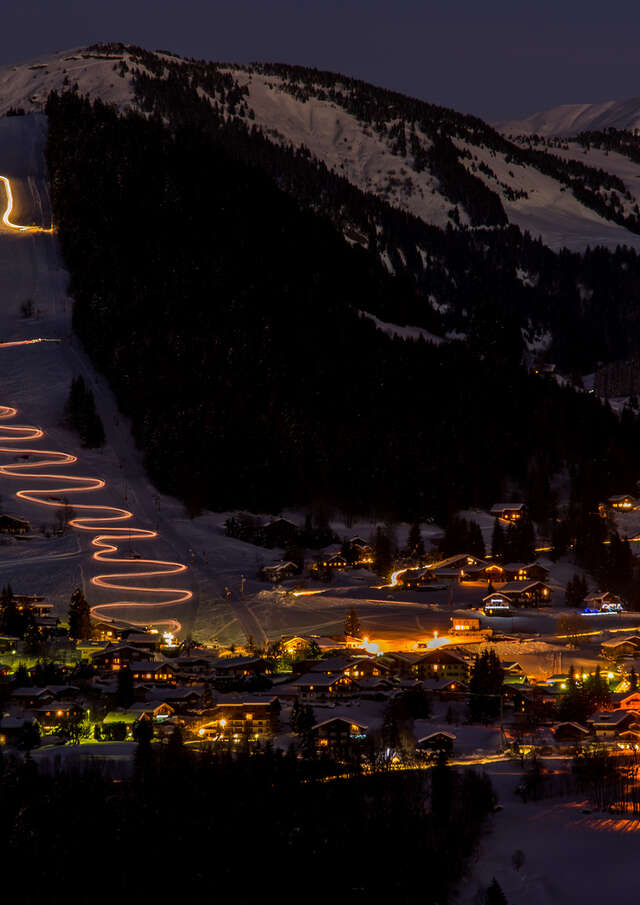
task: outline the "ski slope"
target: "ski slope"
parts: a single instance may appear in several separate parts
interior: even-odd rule
[[[457,226],[452,216],[452,201],[441,192],[438,178],[427,168],[417,172],[410,153],[405,158],[393,153],[391,140],[333,101],[310,96],[306,101],[292,95],[281,78],[227,64],[220,68],[248,90],[247,104],[254,122],[272,142],[307,148],[315,158],[365,192],[371,192],[391,204],[437,227]],[[501,197],[508,219],[555,250],[565,247],[578,252],[598,244],[611,249],[623,244],[640,249],[640,238],[584,206],[563,185],[530,166],[517,165],[481,144],[465,146],[472,156],[461,161]],[[12,107],[41,112],[49,92],[77,84],[79,92],[115,105],[121,111],[136,107],[131,78],[133,69],[146,70],[126,49],[109,56],[80,47],[0,69],[0,116]],[[631,128],[640,123],[640,99],[620,102],[562,107],[524,120],[498,124],[503,131],[516,133],[537,131],[541,134],[564,134],[605,124]],[[635,188],[639,173],[636,166],[627,185],[637,202],[640,198]],[[528,197],[512,200],[505,189],[525,191]],[[416,136],[427,151],[431,141],[416,128]],[[467,226],[470,220],[463,208],[459,208],[460,225]],[[158,60],[183,61],[166,54],[157,54]],[[482,162],[491,169],[493,176],[477,169]],[[128,67],[124,73],[119,69],[123,63]],[[212,103],[221,99],[211,94]]]
[[[0,367],[3,405],[19,410],[14,423],[33,425],[35,429],[20,436],[34,452],[3,453],[1,465],[10,467],[0,479],[3,511],[30,521],[35,539],[0,545],[0,571],[3,582],[10,582],[17,593],[43,593],[55,604],[58,615],[65,615],[71,589],[81,585],[98,614],[122,599],[122,586],[139,585],[143,590],[128,595],[127,619],[144,623],[180,621],[185,632],[194,630],[201,598],[219,597],[225,584],[244,568],[249,569],[255,553],[238,549],[239,543],[222,538],[226,563],[220,569],[220,556],[206,550],[220,537],[219,516],[210,516],[190,531],[191,522],[177,501],[159,495],[146,476],[141,458],[105,380],[96,373],[71,332],[71,303],[66,291],[68,276],[62,265],[55,233],[32,230],[21,231],[2,223],[0,233]],[[132,564],[105,569],[104,554],[115,551],[102,545],[103,556],[95,560],[94,531],[78,523],[73,536],[45,538],[38,528],[52,525],[54,513],[65,497],[79,514],[83,500],[77,490],[85,484],[96,504],[133,514],[131,530],[114,528],[102,534],[119,537],[112,545],[137,554],[138,541],[145,535],[144,557],[176,565],[175,571],[186,571],[182,600],[167,604],[168,594],[160,595],[161,604],[148,613],[149,590],[160,585],[153,575],[159,568],[141,566],[144,560],[134,559],[137,571],[149,574],[132,580]],[[36,114],[0,119],[0,170],[10,181],[13,192],[12,223],[50,227],[51,213],[44,167],[46,116]],[[81,374],[93,392],[106,429],[107,443],[103,450],[83,450],[76,435],[60,424],[72,377]],[[230,606],[222,602],[200,631],[205,635],[217,634],[218,627],[227,622],[225,640],[244,640],[243,613],[234,615]],[[51,486],[41,478],[35,449],[65,451],[45,458],[65,465],[64,473],[46,501],[50,511],[43,510],[41,494],[27,492]],[[21,317],[20,306],[27,297],[33,300],[36,313],[32,318]],[[31,342],[42,337],[59,338],[59,343]],[[208,567],[197,569],[197,559],[207,560]],[[129,575],[129,581],[114,575],[120,571]],[[120,608],[109,615],[126,617]],[[3,423],[0,432],[4,438],[8,432]],[[0,202],[5,210],[6,196]]]

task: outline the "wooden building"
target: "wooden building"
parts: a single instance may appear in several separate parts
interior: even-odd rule
[[[508,582],[537,581],[546,582],[550,571],[537,562],[527,563],[522,563],[516,562],[505,564],[503,568],[504,581]]]
[[[560,722],[553,730],[554,739],[557,743],[580,744],[591,736],[588,729],[578,723],[570,721]]]
[[[215,741],[226,741],[235,742],[248,741],[252,742],[269,739],[276,735],[279,730],[280,703],[278,697],[267,699],[249,699],[238,702],[221,703],[211,709],[197,731],[200,738]]]
[[[12,517],[5,514],[0,514],[0,534],[6,534],[14,536],[22,536],[28,534],[31,530],[31,526],[28,521]]]
[[[129,665],[133,678],[135,682],[176,684],[178,676],[177,670],[167,661],[131,661]]]
[[[620,495],[614,495],[608,498],[609,506],[613,509],[619,511],[631,511],[637,507],[637,502],[635,498],[628,494],[622,494]]]
[[[358,684],[347,675],[339,674],[329,675],[310,672],[290,681],[287,685],[305,698],[332,699],[351,696],[358,691]]]
[[[261,571],[261,576],[265,579],[275,584],[299,574],[299,569],[295,562],[282,560],[271,565],[263,567]]]
[[[320,753],[328,754],[339,759],[349,756],[365,740],[368,726],[343,717],[334,717],[318,723],[312,727],[311,732],[316,749]]]
[[[526,516],[527,512],[527,508],[525,503],[503,502],[494,504],[489,512],[492,516],[506,520],[511,522],[515,522]]]
[[[456,738],[454,734],[442,730],[431,733],[417,740],[416,745],[416,751],[431,758],[437,758],[439,754],[443,754],[447,757],[451,756]]]
[[[485,596],[482,601],[486,614],[491,609],[497,610],[508,605],[515,607],[531,607],[548,606],[551,602],[551,590],[550,586],[541,581],[515,581],[504,584],[500,589]]]
[[[96,652],[91,655],[91,660],[94,666],[101,669],[117,671],[124,667],[128,666],[131,662],[140,657],[140,650],[132,645],[123,644],[115,645],[110,644],[105,648]]]

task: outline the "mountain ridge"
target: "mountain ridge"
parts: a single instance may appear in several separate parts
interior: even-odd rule
[[[505,134],[517,135],[524,134],[537,134],[544,137],[569,137],[585,131],[598,131],[609,128],[632,131],[640,129],[640,96],[620,101],[607,101],[598,103],[566,104],[539,111],[524,117],[497,121],[493,123],[496,129]]]
[[[361,189],[439,229],[515,225],[555,250],[565,247],[579,251],[598,245],[613,249],[621,244],[640,249],[640,222],[632,219],[630,209],[640,196],[623,184],[618,175],[602,169],[600,160],[595,167],[579,148],[571,157],[579,171],[567,172],[568,161],[559,161],[546,150],[535,152],[506,140],[502,134],[477,117],[451,110],[334,73],[281,64],[237,64],[187,60],[164,52],[153,53],[131,45],[109,44],[64,51],[0,70],[0,115],[17,106],[29,111],[42,109],[49,92],[77,84],[79,92],[115,105],[120,111],[140,108],[139,89],[141,79],[170,80],[185,71],[201,97],[223,110],[224,117],[250,123],[260,129],[268,140],[300,149]]]

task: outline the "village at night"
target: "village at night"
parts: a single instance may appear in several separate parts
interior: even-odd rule
[[[182,17],[140,1],[37,14],[30,1],[7,25],[18,43],[0,56],[0,842],[8,885],[24,904],[91,903],[149,897],[253,902],[292,896],[323,905],[383,898],[393,905],[586,905],[630,898],[640,829],[640,196],[640,103],[624,85],[640,74],[623,32],[563,33],[557,9],[558,43],[551,46],[541,10],[482,20],[465,0],[460,15],[373,0],[365,17],[329,0],[325,11],[264,9],[253,0],[217,13],[200,0],[189,0]],[[523,30],[541,46],[518,44]],[[616,50],[590,51],[600,39]]]

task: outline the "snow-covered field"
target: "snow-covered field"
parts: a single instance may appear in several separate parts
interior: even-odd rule
[[[479,890],[487,888],[495,877],[505,893],[508,902],[518,905],[580,905],[628,901],[632,899],[633,868],[640,839],[640,821],[595,812],[585,815],[586,801],[562,798],[524,804],[513,793],[522,776],[517,764],[497,763],[484,768],[492,780],[503,809],[493,817],[491,832],[483,837],[478,858],[469,875],[460,886],[459,905],[476,905]],[[513,867],[512,856],[517,849],[524,853],[524,863],[519,871]],[[563,761],[550,760],[547,765],[553,769],[568,769]]]

